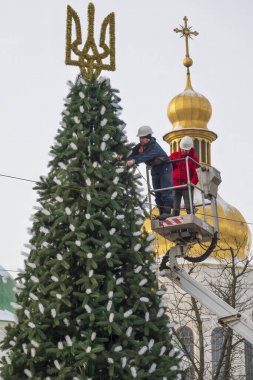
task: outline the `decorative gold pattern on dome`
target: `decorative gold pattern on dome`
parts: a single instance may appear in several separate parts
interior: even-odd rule
[[[99,45],[103,52],[99,53],[94,37],[94,21],[95,9],[94,4],[89,3],[88,10],[88,34],[87,39],[82,49],[77,48],[82,44],[82,37],[80,20],[78,15],[68,4],[67,11],[66,47],[66,56],[65,61],[66,65],[79,66],[82,74],[86,80],[90,80],[93,75],[99,76],[102,70],[115,71],[115,17],[114,13],[110,13],[103,21],[101,28],[100,39]],[[74,23],[76,39],[72,39],[72,35],[73,24]],[[106,43],[106,34],[108,28],[109,30],[109,44]],[[102,63],[105,58],[109,58],[109,64]],[[72,54],[75,54],[79,58],[75,59],[72,59]]]

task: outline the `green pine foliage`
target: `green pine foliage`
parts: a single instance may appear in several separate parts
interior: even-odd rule
[[[48,176],[40,179],[36,186],[39,196],[39,206],[34,214],[28,253],[24,272],[19,274],[17,284],[16,324],[7,328],[7,335],[2,344],[5,354],[2,360],[1,376],[5,380],[21,380],[25,379],[44,380],[82,380],[134,379],[165,380],[181,378],[180,361],[178,352],[171,343],[171,333],[162,303],[162,291],[158,289],[157,279],[153,269],[154,261],[150,245],[152,237],[141,231],[144,215],[140,185],[133,170],[128,170],[115,158],[119,153],[127,157],[131,149],[123,130],[125,125],[119,117],[120,109],[118,91],[111,88],[109,80],[94,78],[88,83],[79,75],[67,97],[61,125],[51,150],[51,159]]]

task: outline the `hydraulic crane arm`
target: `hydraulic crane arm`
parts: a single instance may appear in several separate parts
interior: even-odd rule
[[[208,309],[214,314],[218,317],[218,321],[224,326],[228,326],[231,328],[249,342],[253,345],[253,324],[249,318],[245,315],[239,312],[229,305],[215,294],[197,281],[188,274],[184,270],[174,266],[168,269],[164,270],[163,275],[170,278],[175,284],[192,296]]]

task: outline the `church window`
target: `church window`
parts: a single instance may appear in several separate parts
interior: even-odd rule
[[[186,326],[182,326],[184,327],[180,327],[177,331],[177,334],[182,345],[182,350],[187,353],[186,357],[189,357],[193,359],[194,355],[194,338],[193,334],[192,329]],[[194,378],[194,369],[189,359],[187,361],[187,366],[188,368],[186,372],[185,380],[193,380]]]
[[[212,369],[213,373],[215,373],[219,362],[222,350],[222,348],[224,340],[224,332],[223,328],[217,327],[212,332],[211,340],[212,350]],[[221,367],[217,380],[223,380],[224,368],[224,363]]]

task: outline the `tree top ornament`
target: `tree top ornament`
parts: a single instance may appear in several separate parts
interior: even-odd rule
[[[95,7],[93,3],[89,3],[88,8],[88,28],[86,41],[82,48],[82,36],[80,19],[78,15],[72,7],[68,5],[67,10],[66,45],[66,52],[65,61],[66,65],[79,66],[81,73],[86,80],[91,80],[93,75],[99,76],[102,70],[115,71],[116,66],[115,63],[115,14],[111,13],[103,20],[100,33],[99,47],[103,50],[100,53],[95,41],[94,34]],[[106,40],[107,30],[109,30],[109,34],[108,43]],[[108,57],[109,63],[102,62]],[[74,60],[73,55],[77,56]],[[74,35],[73,29],[76,31]]]

